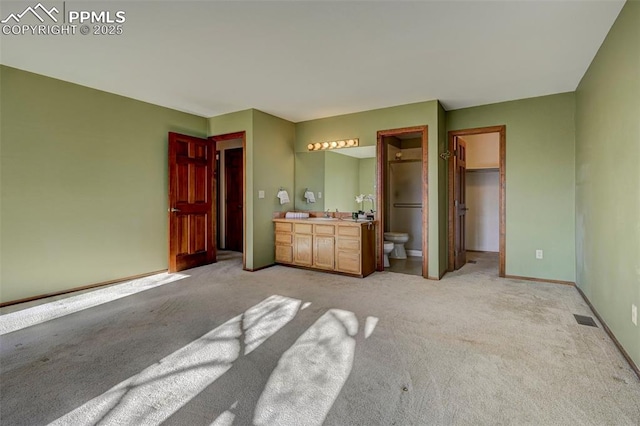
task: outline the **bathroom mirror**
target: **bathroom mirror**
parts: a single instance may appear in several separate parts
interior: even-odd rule
[[[366,146],[325,151],[302,152],[296,153],[295,162],[295,173],[294,206],[295,210],[332,211],[351,212],[361,210],[368,210],[372,209],[372,203],[367,201],[361,204],[355,201],[355,197],[360,194],[375,194],[376,151],[374,146]],[[314,193],[316,203],[306,203],[304,195],[307,188]]]

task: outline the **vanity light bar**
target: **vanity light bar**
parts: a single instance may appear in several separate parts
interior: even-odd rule
[[[355,138],[356,139],[337,140],[339,141],[324,142],[308,143],[307,147],[309,151],[314,151],[332,149],[351,147],[355,147],[359,146],[359,139]]]

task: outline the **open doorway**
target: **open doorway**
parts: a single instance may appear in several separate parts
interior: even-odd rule
[[[451,155],[449,159],[449,242],[448,265],[449,271],[458,270],[468,263],[479,264],[481,268],[497,272],[503,278],[505,274],[505,242],[506,238],[505,221],[505,196],[506,180],[505,176],[506,132],[505,126],[488,127],[449,132],[449,151]]]
[[[377,235],[377,269],[428,277],[428,241],[427,226],[428,215],[427,180],[427,125],[415,127],[378,131],[377,156],[377,201],[378,211],[376,216],[379,223]]]
[[[243,252],[243,268],[245,264],[244,254],[245,240],[245,173],[245,132],[239,132],[230,134],[218,135],[209,138],[216,141],[216,156],[218,164],[218,189],[217,210],[218,248],[224,251]]]

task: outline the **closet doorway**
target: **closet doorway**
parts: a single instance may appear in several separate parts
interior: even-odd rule
[[[449,194],[448,270],[453,271],[459,269],[468,262],[475,263],[482,260],[485,264],[496,261],[498,276],[505,277],[506,205],[505,201],[506,179],[506,125],[489,127],[454,131],[449,131],[449,178],[448,182]]]

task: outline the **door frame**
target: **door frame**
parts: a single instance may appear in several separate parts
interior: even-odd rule
[[[215,150],[217,142],[236,139],[242,139],[242,160],[243,168],[242,177],[243,199],[242,213],[243,217],[243,239],[242,262],[242,266],[243,270],[246,270],[246,252],[247,248],[246,239],[246,201],[247,197],[246,186],[246,132],[244,131],[230,133],[210,136],[209,139],[213,141]],[[215,173],[219,173],[218,169]],[[217,205],[217,199],[216,201],[216,207]]]
[[[448,147],[450,155],[448,162],[448,271],[455,271],[455,265],[454,252],[455,222],[454,189],[453,185],[454,175],[454,142],[456,137],[492,133],[499,133],[500,137],[499,146],[499,277],[505,277],[506,254],[506,125],[493,126],[451,131],[448,132]]]
[[[384,271],[384,253],[383,249],[385,217],[385,186],[387,155],[387,144],[384,140],[385,137],[401,135],[411,133],[421,133],[422,145],[422,186],[421,190],[422,194],[422,274],[423,278],[429,278],[428,273],[428,163],[428,126],[424,125],[418,126],[377,131],[376,164],[376,195],[378,228],[376,242],[376,265],[378,271]]]

